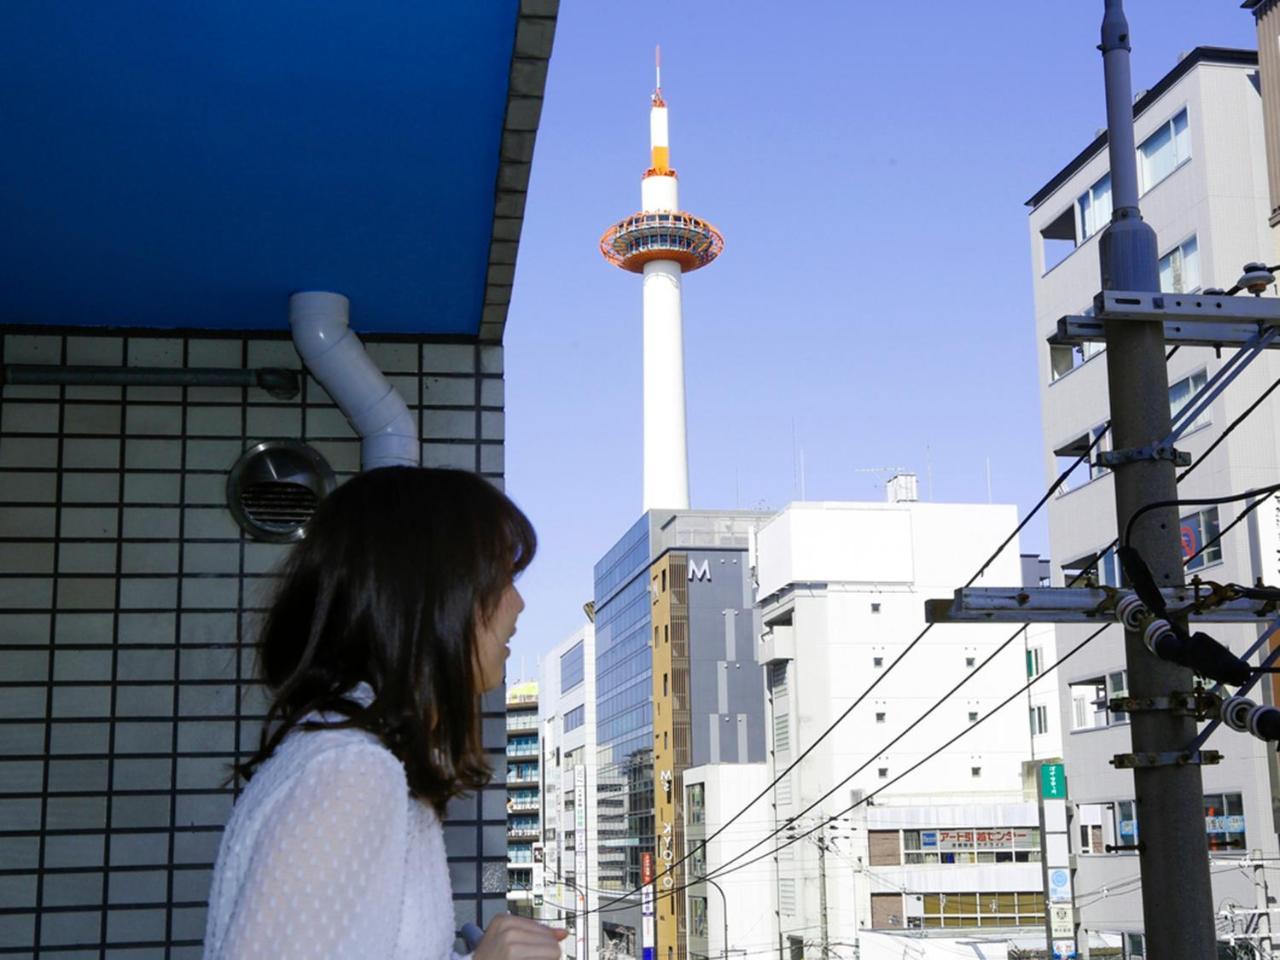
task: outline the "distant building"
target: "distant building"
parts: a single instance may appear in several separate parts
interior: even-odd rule
[[[541,785],[538,704],[538,686],[536,682],[521,682],[508,687],[506,699],[507,757],[507,785],[508,909],[513,913],[532,916],[535,884],[541,885]]]
[[[580,922],[574,914],[599,907],[597,846],[598,832],[596,769],[595,630],[589,622],[551,650],[542,661],[540,713],[543,736],[543,863],[544,879],[543,900],[538,916],[547,921],[564,921],[572,934],[563,944],[566,957],[597,957],[600,943],[600,915],[593,912]]]
[[[888,502],[793,503],[760,528],[756,553],[761,635],[756,657],[765,669],[768,783],[778,778],[796,757],[813,747],[803,762],[777,782],[770,796],[744,818],[763,836],[767,820],[782,831],[772,864],[777,889],[772,934],[795,957],[822,956],[822,893],[826,885],[826,939],[843,953],[866,931],[918,929],[926,933],[1043,927],[1044,903],[1037,810],[1023,786],[1033,738],[1025,701],[1018,701],[913,772],[908,769],[956,733],[983,719],[1026,682],[1028,646],[1015,626],[982,624],[938,625],[908,654],[904,648],[924,629],[924,599],[952,596],[1018,522],[1014,506],[931,503],[893,498]],[[982,583],[1000,586],[1021,583],[1022,567],[1015,542],[990,564]],[[935,713],[891,747],[886,745],[989,657],[991,661]],[[884,678],[831,735],[818,739],[882,674]],[[785,841],[829,818],[839,818],[796,844]],[[889,498],[913,497],[909,484],[890,483]],[[900,655],[901,665],[884,674]]]
[[[1134,106],[1141,212],[1158,237],[1160,285],[1168,293],[1232,287],[1247,261],[1275,261],[1269,222],[1277,180],[1268,188],[1264,121],[1256,52],[1199,46],[1137,98]],[[1117,627],[1073,656],[1058,672],[1068,799],[1074,805],[1073,845],[1076,903],[1081,929],[1122,937],[1126,957],[1145,957],[1138,867],[1133,774],[1112,767],[1111,758],[1132,751],[1128,715],[1110,709],[1110,700],[1129,693],[1125,648]],[[1055,477],[1094,439],[1109,416],[1106,352],[1100,342],[1080,348],[1046,343],[1062,316],[1088,312],[1101,285],[1097,238],[1112,214],[1105,134],[1089,143],[1028,200],[1046,481]],[[1277,858],[1275,752],[1248,735],[1219,730],[1208,747],[1224,751],[1223,762],[1202,767],[1205,823],[1212,857],[1214,904],[1237,905],[1221,919],[1223,939],[1245,931],[1257,898],[1251,872],[1222,867],[1253,848]],[[1202,465],[1178,487],[1181,498],[1212,497],[1274,483],[1280,470],[1280,412],[1274,400],[1259,407],[1219,446],[1223,431],[1280,376],[1280,357],[1270,350],[1249,364],[1176,443]],[[1081,466],[1068,486],[1047,504],[1054,585],[1078,577],[1118,586],[1113,478],[1105,468]],[[1239,514],[1237,505],[1185,507],[1180,518],[1187,575],[1223,582],[1280,582],[1273,554],[1264,558],[1261,544],[1275,531],[1275,508],[1269,504],[1206,551],[1204,547]],[[1169,404],[1175,414],[1235,352],[1218,357],[1212,348],[1183,346],[1168,360]],[[1209,633],[1239,653],[1258,638],[1255,625],[1213,625]],[[1094,629],[1087,625],[1060,625],[1055,632],[1059,652],[1072,648]],[[1264,70],[1262,89],[1271,91],[1280,79]],[[1276,38],[1271,34],[1265,62],[1275,63]]]
[[[595,566],[595,678],[599,833],[597,846],[599,886],[613,896],[640,888],[642,877],[655,877],[656,897],[650,941],[638,896],[601,919],[602,947],[629,957],[656,943],[661,960],[685,960],[685,898],[662,893],[681,888],[687,871],[678,864],[683,848],[684,770],[709,763],[762,763],[765,751],[764,711],[759,669],[753,658],[754,616],[748,552],[751,533],[767,515],[741,511],[648,511]]]

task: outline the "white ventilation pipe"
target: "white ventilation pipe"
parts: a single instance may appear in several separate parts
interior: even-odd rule
[[[346,296],[330,292],[308,291],[291,294],[289,306],[290,325],[295,346],[306,367],[338,405],[362,440],[362,470],[401,465],[416,466],[420,464],[420,444],[416,422],[403,399],[369,357],[357,335],[349,328],[349,302]]]

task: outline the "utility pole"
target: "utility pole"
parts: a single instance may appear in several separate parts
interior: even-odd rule
[[[820,832],[817,837],[818,857],[819,861],[820,907],[820,931],[822,946],[822,960],[830,960],[830,942],[829,938],[826,869],[826,836]]]
[[[1197,735],[1196,721],[1167,709],[1132,712],[1130,717],[1143,901],[1143,917],[1148,955],[1165,960],[1203,960],[1217,953],[1203,807],[1202,777],[1197,762],[1178,762],[1177,757]],[[1131,517],[1147,503],[1176,499],[1175,464],[1155,449],[1171,430],[1163,325],[1159,322],[1107,321],[1105,330],[1114,451],[1112,457],[1118,530],[1123,537]],[[1100,43],[1104,64],[1113,219],[1099,240],[1103,290],[1159,291],[1157,236],[1139,213],[1130,64],[1129,30],[1121,0],[1106,0]],[[1135,525],[1130,543],[1146,561],[1160,588],[1183,585],[1178,511],[1169,507],[1145,512]],[[1167,703],[1174,692],[1192,690],[1192,672],[1153,656],[1138,631],[1126,630],[1125,645],[1130,697]]]
[[[1272,947],[1269,892],[1265,874],[1266,867],[1262,850],[1254,850],[1251,857],[1254,876],[1255,896],[1255,908],[1257,912],[1257,953],[1265,960],[1272,960],[1273,955]]]

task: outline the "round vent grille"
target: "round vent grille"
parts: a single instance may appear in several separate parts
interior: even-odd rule
[[[240,527],[253,538],[274,542],[288,542],[302,539],[319,503],[337,485],[332,469],[318,452],[300,441],[278,440],[259,443],[246,451],[232,469],[227,486],[228,506]]]

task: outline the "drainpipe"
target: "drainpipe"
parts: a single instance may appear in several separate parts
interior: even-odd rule
[[[329,292],[307,291],[290,296],[289,314],[294,344],[306,367],[338,405],[362,440],[362,470],[399,465],[418,466],[420,462],[420,444],[416,422],[402,398],[369,357],[357,335],[349,327],[349,302],[346,296]]]

